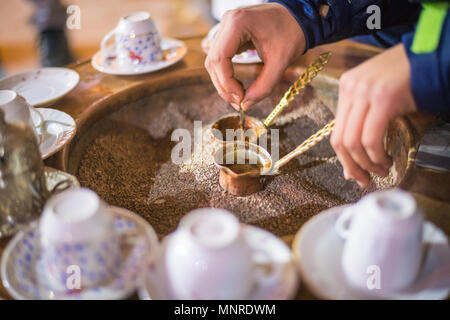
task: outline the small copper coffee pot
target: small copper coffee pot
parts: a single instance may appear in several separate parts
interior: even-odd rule
[[[325,138],[330,135],[334,127],[335,120],[332,120],[320,130],[301,143],[300,145],[277,161],[274,161],[268,151],[261,147],[252,143],[241,141],[228,142],[224,143],[220,149],[216,151],[214,158],[215,164],[219,169],[219,183],[222,188],[234,195],[241,196],[246,196],[256,192],[261,191],[264,187],[263,177],[275,175],[279,173],[279,169],[293,159],[307,151]],[[254,164],[253,169],[246,171],[238,171],[233,169],[233,164]]]
[[[261,177],[264,173],[268,172],[272,165],[272,160],[270,155],[264,148],[252,143],[239,141],[225,143],[215,154],[214,159],[216,165],[219,169],[219,183],[222,188],[234,195],[241,196],[249,195],[262,190],[263,188],[263,183],[261,183]],[[259,164],[259,170],[253,170],[245,172],[237,172],[227,165],[229,164],[246,164],[244,163]]]

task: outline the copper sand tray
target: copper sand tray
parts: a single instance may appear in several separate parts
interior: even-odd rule
[[[161,237],[174,230],[182,216],[195,208],[207,206],[225,208],[235,213],[242,222],[262,227],[280,236],[292,235],[312,216],[329,207],[357,201],[363,194],[356,183],[344,180],[341,167],[327,139],[284,167],[282,175],[267,178],[264,190],[246,197],[236,197],[223,190],[218,183],[219,172],[213,161],[213,153],[221,145],[208,131],[212,122],[222,116],[233,111],[216,93],[206,73],[200,69],[197,74],[191,73],[184,78],[166,82],[156,89],[142,86],[117,99],[103,102],[103,106],[80,125],[79,133],[66,150],[66,169],[77,177],[82,185],[93,189],[110,204],[127,208],[139,214],[149,221]],[[337,99],[338,80],[324,76],[318,76],[289,106],[271,127],[280,129],[280,156],[291,150],[334,118]],[[395,165],[389,177],[382,179],[377,178],[367,191],[393,186],[399,183],[406,172],[409,149],[414,145],[407,124],[399,118],[390,129],[388,137],[388,150],[393,156]],[[171,135],[174,129],[185,128],[193,132],[194,120],[202,120],[203,129],[203,152],[192,153],[184,163],[178,165],[171,162],[171,152],[176,143],[171,141]],[[261,118],[268,114],[298,74],[288,73],[268,98],[260,103],[247,114]],[[239,78],[248,85],[253,75],[240,74]]]

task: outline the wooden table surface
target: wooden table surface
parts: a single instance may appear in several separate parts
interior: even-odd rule
[[[184,39],[188,47],[188,53],[183,60],[170,68],[146,75],[123,77],[99,73],[91,66],[90,61],[82,61],[70,66],[80,74],[80,82],[76,88],[66,96],[55,103],[53,107],[61,110],[71,115],[79,125],[89,117],[104,100],[112,96],[118,96],[126,102],[128,89],[138,88],[143,84],[157,85],[167,79],[176,77],[191,70],[204,69],[203,65],[205,57],[200,45],[201,38]],[[412,170],[414,174],[407,177],[401,187],[412,191],[421,207],[428,218],[440,227],[450,236],[450,220],[446,214],[450,214],[450,174],[445,174],[430,170],[421,169],[412,165]],[[380,52],[379,49],[349,41],[342,41],[334,44],[317,47],[301,57],[292,65],[292,69],[303,68],[321,53],[330,50],[333,54],[332,58],[324,71],[325,74],[338,78],[344,71],[349,69]],[[417,135],[423,135],[434,117],[418,114],[407,118],[413,124]],[[46,165],[61,169],[64,168],[62,160],[66,151],[63,150],[45,161]],[[235,65],[237,72],[245,68],[247,72],[254,72],[255,76],[261,69],[261,65]],[[311,299],[315,296],[303,286],[301,286],[296,298]],[[5,298],[10,298],[5,289],[1,285],[0,294]],[[0,244],[0,252],[1,252],[9,239],[1,239]],[[293,237],[287,237],[283,239],[286,243],[291,244]]]

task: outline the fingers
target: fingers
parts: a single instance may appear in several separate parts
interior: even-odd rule
[[[382,166],[386,169],[389,169],[392,165],[392,161],[386,153],[384,146],[384,138],[390,121],[393,116],[391,109],[393,102],[393,96],[389,94],[388,90],[376,90],[373,95],[372,101],[376,101],[378,103],[371,107],[366,117],[364,124],[361,141],[371,161]]]
[[[222,86],[218,78],[214,69],[210,71],[210,77],[218,93],[221,97],[224,100],[229,102],[230,96],[230,94],[227,94],[225,89]],[[234,109],[236,109],[238,112],[240,108],[239,105],[240,104],[235,104],[234,102],[230,102]]]
[[[371,160],[367,154],[361,140],[364,125],[367,114],[369,110],[369,104],[370,102],[367,97],[368,88],[363,81],[357,87],[354,91],[354,96],[352,100],[352,106],[347,117],[345,129],[343,136],[343,144],[345,148],[349,153],[353,160],[363,169],[367,171],[373,172],[381,176],[386,176],[388,172],[387,168],[374,163]]]
[[[354,178],[363,188],[370,182],[369,172],[373,172],[381,176],[386,176],[392,163],[384,149],[384,137],[390,120],[394,115],[392,110],[396,100],[395,95],[388,86],[384,85],[379,81],[371,82],[371,78],[360,72],[351,71],[346,73],[340,78],[339,97],[335,128],[331,138],[331,143],[344,168],[345,179]]]
[[[215,86],[221,97],[236,106],[244,102],[243,109],[247,109],[253,104],[270,94],[272,88],[280,78],[288,63],[294,57],[305,51],[306,43],[303,31],[288,9],[278,3],[271,3],[240,8],[226,12],[223,17],[206,59],[205,66],[211,77]],[[254,47],[264,62],[263,70],[258,78],[244,95],[244,89],[234,76],[232,60],[233,56],[244,49],[248,49],[250,44]]]
[[[356,163],[344,145],[344,135],[346,127],[348,124],[347,120],[351,110],[351,102],[352,94],[355,84],[349,76],[344,74],[341,78],[341,83],[339,89],[339,96],[335,127],[334,128],[331,138],[331,143],[344,169],[344,177],[347,179],[355,179],[361,187],[364,187],[370,182],[370,175]]]
[[[341,76],[339,88],[339,96],[337,110],[335,120],[335,124],[331,139],[331,145],[337,149],[342,149],[342,145],[344,130],[345,130],[346,120],[350,110],[350,103],[351,93],[353,89],[354,85],[352,81],[347,80],[348,76],[345,74]]]
[[[240,46],[237,52],[239,54],[248,50],[254,50],[255,48],[254,44],[252,42],[248,42]]]
[[[234,78],[233,69],[233,65],[230,58],[220,63],[215,66],[214,72],[217,77],[217,79],[222,88],[232,99],[224,99],[238,106],[242,100],[244,96],[244,89],[241,84],[238,80]]]
[[[240,82],[235,79],[234,74],[233,65],[231,60],[241,46],[246,43],[245,28],[242,23],[242,11],[235,10],[225,15],[220,27],[214,40],[211,48],[205,61],[205,66],[220,96],[225,100],[235,105],[239,105],[243,98],[244,94],[244,90]]]
[[[276,54],[271,57],[267,57],[264,64],[263,68],[261,72],[257,78],[247,90],[244,97],[243,106],[244,110],[248,110],[252,105],[266,97],[270,94],[273,88],[280,80],[286,67],[287,63],[282,61]]]
[[[370,181],[370,176],[367,171],[363,169],[355,162],[351,156],[347,151],[344,146],[341,139],[338,143],[338,138],[332,138],[332,145],[344,169],[344,175],[345,179],[355,179],[359,185],[363,188],[367,186]]]
[[[365,188],[369,184],[370,180],[370,176],[368,172],[364,170],[355,162],[347,151],[343,148],[339,152],[338,156],[341,163],[344,168],[344,175],[345,179],[355,179],[358,184],[361,188]]]

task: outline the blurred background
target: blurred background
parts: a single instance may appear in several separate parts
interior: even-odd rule
[[[0,77],[32,69],[44,65],[64,64],[69,60],[82,60],[90,58],[99,48],[102,37],[115,27],[120,17],[135,11],[148,11],[159,26],[163,35],[178,38],[186,38],[206,35],[209,30],[217,21],[213,14],[212,6],[218,6],[240,5],[240,3],[251,3],[256,1],[228,0],[223,1],[205,0],[0,0]],[[65,25],[66,6],[76,5],[80,8],[81,18],[81,28],[62,31],[60,25]],[[64,43],[68,44],[68,51],[64,47]],[[69,52],[70,56],[66,56],[65,51]]]

